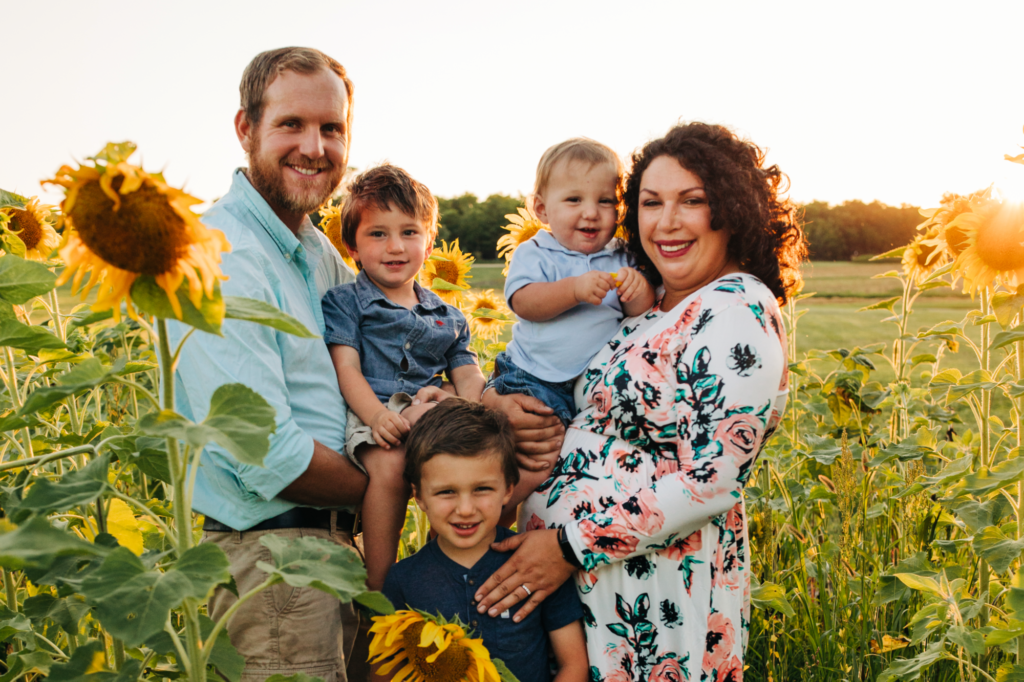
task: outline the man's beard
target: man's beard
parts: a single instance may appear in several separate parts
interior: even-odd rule
[[[344,169],[337,169],[325,156],[316,161],[304,156],[300,157],[303,167],[325,170],[329,175],[329,180],[322,190],[312,186],[297,194],[289,193],[284,184],[283,170],[284,160],[262,158],[260,154],[261,147],[259,137],[255,137],[249,155],[248,177],[251,183],[272,206],[297,214],[310,214],[325,203],[341,183]]]

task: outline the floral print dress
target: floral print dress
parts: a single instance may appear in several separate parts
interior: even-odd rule
[[[756,457],[783,414],[788,388],[785,334],[776,300],[768,288],[753,276],[740,273],[719,278],[664,313],[658,304],[646,315],[628,319],[577,383],[577,405],[582,409],[571,425],[551,477],[522,505],[521,522],[526,529],[563,526],[585,569],[576,575],[583,603],[592,682],[740,681],[743,676],[743,659],[749,628],[750,576],[743,488],[753,469]]]

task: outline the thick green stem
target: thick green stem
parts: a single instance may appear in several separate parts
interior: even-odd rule
[[[20,409],[23,403],[21,395],[18,387],[17,374],[13,351],[11,347],[5,347],[5,351],[8,373],[8,382],[9,394],[13,403],[16,408]],[[26,427],[21,430],[23,445],[23,449],[25,457],[33,457],[33,448],[29,428]]]
[[[167,437],[168,458],[173,490],[173,505],[177,543],[177,553],[180,557],[193,546],[192,529],[192,515],[188,496],[186,492],[187,464],[181,454],[177,438]],[[191,682],[205,682],[206,677],[202,654],[202,647],[198,616],[198,602],[190,598],[184,601],[182,608],[185,624],[185,639],[188,656],[188,674]],[[162,410],[174,411],[174,390],[173,355],[170,349],[165,319],[157,319],[157,331],[161,376],[160,387]]]

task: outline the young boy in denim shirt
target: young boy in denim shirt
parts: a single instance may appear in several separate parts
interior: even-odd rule
[[[408,498],[408,488],[403,478],[405,464],[402,440],[418,417],[437,401],[453,394],[479,401],[485,381],[470,346],[469,325],[461,312],[415,281],[432,249],[437,230],[437,202],[428,189],[399,168],[385,164],[364,172],[354,180],[342,212],[342,239],[361,269],[355,282],[330,289],[322,300],[327,342],[349,412],[346,434],[346,453],[369,477],[362,509],[368,587],[378,590],[395,561]],[[442,387],[441,372],[445,373],[452,383]]]
[[[491,543],[504,540],[514,533],[498,525],[503,503],[507,502],[519,477],[513,432],[505,416],[475,403],[453,398],[443,401],[419,420],[408,436],[406,474],[418,503],[438,536],[412,556],[398,563],[389,573],[383,591],[396,609],[416,609],[448,618],[458,617],[481,638],[492,657],[500,658],[521,682],[546,682],[551,679],[548,654],[553,654],[559,669],[554,682],[587,682],[589,670],[582,624],[583,610],[573,581],[569,580],[518,623],[515,618],[521,604],[494,618],[477,614],[474,596],[477,589],[511,557],[511,553],[499,553],[490,548]]]

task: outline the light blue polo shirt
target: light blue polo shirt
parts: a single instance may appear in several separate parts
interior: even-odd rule
[[[582,303],[546,322],[531,322],[520,318],[513,328],[513,337],[506,350],[515,365],[541,379],[552,382],[568,381],[581,374],[595,354],[618,331],[623,315],[617,291],[613,288],[599,305]],[[506,301],[522,287],[535,282],[554,282],[569,277],[582,275],[592,270],[601,270],[611,273],[633,265],[620,239],[613,238],[603,250],[588,255],[566,249],[547,231],[540,231],[516,250],[509,268],[504,290]]]
[[[315,440],[340,453],[344,450],[347,410],[326,344],[322,338],[302,339],[262,325],[238,320],[224,320],[221,337],[197,331],[186,341],[175,375],[177,411],[197,423],[206,417],[213,392],[224,383],[241,383],[260,393],[276,410],[276,432],[270,436],[270,449],[262,467],[242,464],[220,447],[212,444],[204,450],[197,475],[193,503],[195,510],[241,531],[297,506],[277,495],[308,468]],[[203,223],[224,232],[232,247],[223,257],[222,271],[230,278],[221,284],[222,294],[259,299],[297,318],[310,330],[321,335],[326,331],[320,301],[327,289],[356,279],[333,246],[306,217],[296,236],[277,216],[240,169],[235,171],[231,190],[202,216]],[[173,350],[189,327],[169,320],[169,335]]]

